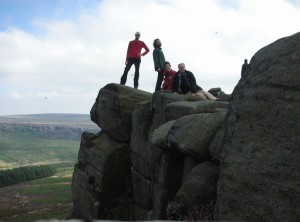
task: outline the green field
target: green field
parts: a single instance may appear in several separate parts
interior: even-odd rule
[[[0,117],[0,170],[22,166],[39,165],[50,165],[55,167],[57,172],[54,176],[1,188],[0,189],[1,202],[0,207],[0,221],[31,221],[41,219],[64,219],[68,214],[72,206],[71,193],[71,183],[73,168],[76,162],[80,144],[80,137],[76,138],[72,137],[68,139],[68,134],[61,136],[58,138],[45,136],[45,132],[41,133],[37,130],[32,130],[32,127],[26,127],[26,124],[32,125],[33,124],[58,125],[62,124],[66,127],[75,128],[77,124],[88,129],[96,129],[95,125],[89,121],[89,115],[73,115],[69,116],[66,114],[50,115],[45,114],[41,115],[31,115],[22,119],[25,116]],[[8,128],[8,123],[12,123]],[[75,119],[80,116],[79,120]],[[18,126],[21,122],[22,126]]]

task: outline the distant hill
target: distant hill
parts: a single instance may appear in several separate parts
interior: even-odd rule
[[[62,125],[72,127],[95,128],[97,130],[98,126],[90,120],[90,115],[88,114],[56,114],[50,113],[48,114],[38,114],[18,115],[0,116],[0,123],[6,123],[27,124],[33,124],[58,125]]]
[[[97,132],[101,129],[97,125],[90,120],[90,116],[86,114],[34,114],[32,115],[18,115],[4,116],[0,117],[0,132],[18,135],[18,133],[22,132],[26,132],[30,134],[34,134],[41,137],[46,138],[80,138],[82,131]]]

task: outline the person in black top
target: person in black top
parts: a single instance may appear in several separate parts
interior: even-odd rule
[[[241,77],[243,77],[246,71],[249,67],[249,65],[247,59],[246,60],[245,58],[244,63],[242,66],[241,73]]]
[[[212,100],[216,100],[218,99],[211,94],[205,91],[199,86],[197,85],[196,80],[192,72],[188,71],[185,68],[185,64],[181,62],[178,66],[179,71],[176,74],[173,80],[172,87],[172,89],[173,93],[177,94],[190,94],[193,96],[198,96]]]

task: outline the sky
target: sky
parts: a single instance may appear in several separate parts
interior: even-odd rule
[[[167,61],[171,61],[172,69],[177,70],[178,63],[185,63],[186,69],[193,72],[199,85],[205,90],[219,86],[226,94],[232,93],[240,78],[241,67],[245,59],[251,60],[252,56],[261,48],[279,39],[299,32],[300,10],[300,0],[137,0],[0,0],[0,115],[51,113],[74,113],[89,114],[100,89],[110,83],[119,83],[125,67],[125,60],[128,43],[133,40],[135,31],[141,31],[140,40],[144,41],[151,51],[141,59],[139,89],[152,93],[156,85],[157,74],[154,70],[152,53],[153,49],[152,43],[156,37],[162,41],[162,49]],[[126,85],[133,87],[134,65],[129,72]]]

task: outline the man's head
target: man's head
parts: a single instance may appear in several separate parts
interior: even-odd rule
[[[248,61],[247,60],[246,58],[244,61],[244,62],[246,65]]]
[[[139,31],[135,33],[135,39],[138,40],[139,39],[141,34],[140,33]]]
[[[185,71],[185,64],[184,63],[180,63],[179,62],[178,67],[180,73],[184,73]]]

